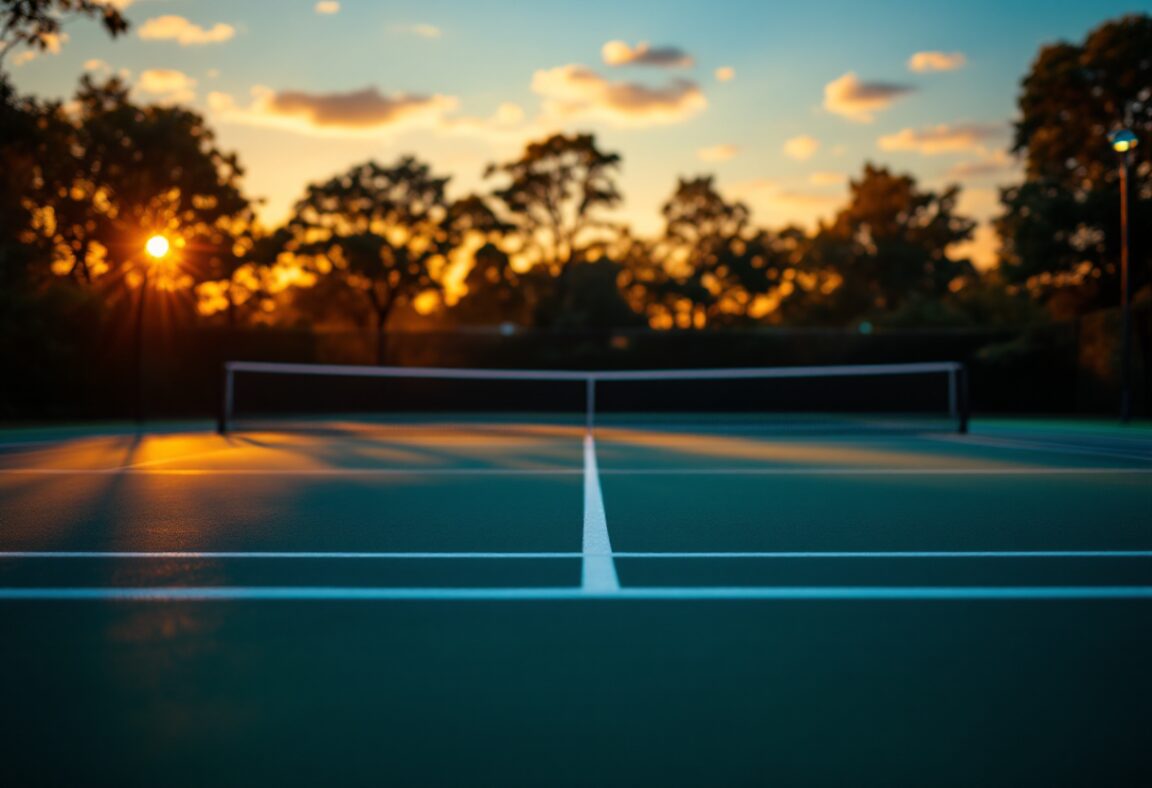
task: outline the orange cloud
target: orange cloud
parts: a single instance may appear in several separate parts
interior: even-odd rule
[[[1017,175],[1021,164],[1004,150],[997,150],[977,161],[963,162],[955,165],[948,170],[948,177],[963,180],[975,180],[987,178],[1005,177]]]
[[[392,28],[393,32],[405,34],[410,34],[429,39],[437,39],[443,36],[443,31],[437,26],[425,23],[419,23],[419,24],[396,26]]]
[[[856,122],[871,123],[875,113],[885,109],[898,99],[914,90],[912,86],[879,82],[862,82],[855,73],[849,72],[824,86],[824,108],[830,112],[840,115]]]
[[[835,171],[818,171],[810,174],[807,181],[812,185],[817,186],[838,186],[847,183],[847,177],[844,173]]]
[[[180,71],[171,69],[149,69],[141,73],[136,85],[138,91],[157,97],[163,102],[170,103],[188,103],[195,99],[196,80]]]
[[[924,51],[913,54],[908,62],[908,68],[914,72],[952,71],[963,67],[967,61],[966,56],[960,52],[947,53],[939,51]]]
[[[333,15],[339,13],[341,7],[339,2],[335,0],[322,0],[314,5],[314,9],[315,13],[321,15]]]
[[[700,160],[708,162],[718,162],[730,160],[735,157],[739,152],[740,148],[733,144],[722,144],[697,150],[697,156]]]
[[[14,55],[12,61],[14,66],[20,66],[37,58],[43,53],[54,55],[60,52],[63,44],[68,42],[70,36],[66,33],[48,33],[43,36],[44,49],[32,48]]]
[[[800,161],[804,161],[812,157],[818,150],[821,144],[816,138],[808,135],[801,135],[792,138],[786,141],[783,148],[785,154],[791,158]]]
[[[941,124],[936,126],[919,129],[906,128],[896,133],[880,137],[877,143],[881,149],[888,151],[914,151],[926,156],[968,151],[978,150],[989,140],[1002,136],[1008,132],[1008,128],[1001,124],[963,124],[955,125]]]
[[[672,68],[683,67],[690,67],[695,64],[693,58],[685,52],[675,47],[663,47],[653,48],[646,42],[641,42],[634,47],[629,46],[626,42],[615,40],[604,44],[601,52],[604,63],[611,66],[636,65],[647,65]]]
[[[236,31],[232,25],[218,22],[210,28],[204,28],[179,15],[165,15],[148,20],[140,28],[139,37],[144,40],[175,40],[182,46],[193,46],[224,42],[233,38]]]
[[[722,82],[728,82],[735,78],[735,69],[729,65],[717,68],[714,72],[714,76],[717,81]]]
[[[635,83],[610,81],[585,66],[571,64],[535,72],[532,81],[532,90],[544,98],[546,114],[560,117],[598,117],[623,126],[642,126],[683,122],[706,108],[707,101],[696,83],[689,80],[677,79],[658,89]]]
[[[222,93],[211,93],[208,98],[210,108],[222,116],[222,120],[252,125],[270,126],[320,136],[374,136],[396,127],[423,123],[436,123],[457,106],[456,98],[440,95],[425,96],[401,93],[386,95],[373,87],[347,92],[313,93],[301,91],[275,91],[258,86],[253,89],[253,102],[247,107],[239,107],[231,97]]]

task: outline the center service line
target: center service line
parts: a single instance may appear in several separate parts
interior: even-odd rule
[[[590,430],[584,436],[584,495],[582,592],[592,594],[610,594],[619,592],[620,588],[610,542],[596,459],[594,439]]]

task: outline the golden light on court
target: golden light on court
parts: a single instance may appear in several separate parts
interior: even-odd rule
[[[145,249],[149,256],[157,260],[165,257],[168,253],[170,249],[170,242],[164,235],[152,235],[147,241],[145,245]]]

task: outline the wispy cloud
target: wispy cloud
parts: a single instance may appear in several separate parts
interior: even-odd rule
[[[341,4],[335,0],[322,0],[314,5],[314,13],[321,15],[333,15],[339,13],[341,8]]]
[[[810,159],[819,149],[821,145],[820,141],[809,135],[801,135],[788,139],[783,146],[784,154],[791,158],[800,161],[804,161]]]
[[[434,25],[425,23],[418,23],[409,25],[396,25],[391,28],[392,32],[403,34],[415,35],[427,39],[438,39],[442,37],[443,33],[442,29]]]
[[[947,175],[951,178],[967,181],[1015,176],[1021,167],[1020,162],[1015,159],[1003,150],[996,150],[977,160],[958,163],[949,169]]]
[[[604,63],[610,66],[637,65],[646,65],[671,68],[694,66],[694,59],[681,49],[674,47],[652,47],[646,42],[640,42],[634,48],[623,41],[615,40],[604,43],[601,52]]]
[[[170,69],[148,69],[141,73],[136,85],[137,90],[163,103],[187,103],[195,100],[195,88],[197,80],[178,70]]]
[[[837,186],[845,184],[848,179],[846,173],[835,171],[817,171],[811,173],[808,177],[809,184],[816,186]]]
[[[940,51],[922,51],[912,55],[907,64],[909,69],[914,72],[952,71],[963,67],[967,61],[966,56],[960,52],[947,53]]]
[[[252,90],[253,99],[247,107],[241,107],[228,94],[212,93],[208,98],[210,108],[225,121],[250,125],[269,126],[317,136],[340,137],[377,136],[396,127],[422,123],[434,124],[441,121],[445,114],[455,109],[458,103],[456,98],[440,95],[384,94],[374,87],[347,92],[312,93],[301,91],[275,91],[261,86]]]
[[[148,20],[140,27],[138,35],[142,40],[175,40],[182,46],[194,46],[225,42],[233,38],[236,32],[234,26],[224,23],[216,23],[210,28],[205,28],[179,15],[165,15]]]
[[[43,36],[44,49],[32,48],[15,54],[12,59],[12,64],[17,67],[32,61],[44,53],[54,55],[59,53],[63,45],[68,42],[70,36],[66,33],[48,33]]]
[[[733,144],[722,144],[704,148],[697,150],[697,156],[701,161],[710,162],[720,162],[729,160],[733,158],[740,152],[740,148]]]
[[[559,118],[587,117],[603,119],[624,126],[644,126],[682,122],[706,108],[707,101],[697,84],[690,80],[676,79],[662,87],[654,88],[635,83],[610,81],[585,66],[572,64],[535,72],[531,89],[543,98],[546,114]]]
[[[735,69],[729,65],[717,68],[714,72],[714,76],[717,81],[722,82],[728,82],[735,78]]]
[[[914,151],[926,156],[979,150],[989,141],[1006,135],[1010,129],[1004,124],[969,123],[955,125],[943,124],[920,129],[907,128],[893,134],[880,137],[878,143],[880,148],[887,151]]]
[[[849,72],[824,86],[824,108],[830,112],[840,115],[856,122],[869,123],[874,119],[874,114],[885,109],[898,99],[914,90],[912,86],[892,83],[861,81],[854,72]]]

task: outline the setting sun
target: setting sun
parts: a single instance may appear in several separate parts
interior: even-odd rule
[[[168,254],[170,248],[170,244],[167,238],[161,235],[154,235],[147,240],[145,247],[148,254],[152,257],[158,259],[162,258]]]

